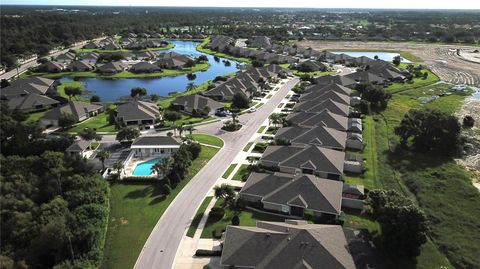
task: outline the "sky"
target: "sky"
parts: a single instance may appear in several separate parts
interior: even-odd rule
[[[398,1],[360,0],[342,0],[338,1],[326,0],[262,0],[263,1],[253,0],[231,1],[223,0],[134,0],[72,0],[2,0],[1,4],[39,5],[90,5],[94,6],[98,5],[111,6],[172,6],[217,7],[293,7],[302,8],[306,7],[313,8],[371,8],[404,9],[480,9],[480,0],[458,0],[454,1],[448,0],[402,0]]]

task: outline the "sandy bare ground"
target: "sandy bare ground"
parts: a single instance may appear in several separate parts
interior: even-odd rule
[[[326,41],[306,41],[299,42],[299,46],[308,47],[319,50],[329,49],[332,50],[338,49],[367,50],[381,50],[406,51],[411,53],[416,56],[421,58],[427,66],[443,80],[451,83],[458,84],[474,85],[480,88],[480,63],[465,60],[463,57],[459,57],[456,53],[456,49],[471,51],[479,47],[452,45],[420,44],[410,43],[374,42],[362,42],[342,41],[338,42]]]

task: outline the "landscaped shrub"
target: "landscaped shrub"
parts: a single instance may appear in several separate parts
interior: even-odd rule
[[[171,192],[172,190],[169,184],[164,184],[162,188],[162,193],[166,196],[168,196]]]
[[[199,155],[202,149],[200,144],[196,142],[190,142],[186,144],[187,148],[187,150],[191,153],[192,159],[196,159]]]
[[[223,208],[215,207],[214,208],[213,207],[209,213],[209,219],[216,220],[214,221],[222,219],[225,214],[225,210]]]
[[[236,226],[240,225],[240,219],[238,215],[235,215],[233,216],[231,221],[232,225]]]
[[[195,256],[204,256],[202,257],[209,256],[221,256],[222,252],[219,250],[211,250],[203,249],[199,249],[195,251]]]

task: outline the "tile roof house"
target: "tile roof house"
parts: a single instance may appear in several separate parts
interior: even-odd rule
[[[345,153],[340,151],[309,145],[307,146],[268,146],[260,160],[261,165],[275,169],[278,171],[293,174],[299,173],[314,174],[327,179],[340,180],[343,174],[345,159]]]
[[[249,177],[239,193],[239,198],[248,202],[259,203],[263,204],[263,209],[304,217],[304,210],[312,210],[315,216],[329,215],[330,216],[338,216],[341,212],[343,182],[319,178],[313,175],[301,174],[294,175],[281,173],[270,174],[253,172]]]
[[[97,68],[97,69],[100,73],[104,73],[111,74],[118,73],[123,71],[126,69],[126,65],[121,62],[109,62]]]
[[[136,73],[153,73],[161,71],[161,68],[156,65],[152,64],[148,62],[140,62],[135,64],[134,64],[130,67],[130,71]]]
[[[81,71],[79,72],[90,71],[94,69],[94,68],[89,62],[82,60],[75,60],[77,61],[73,61],[69,64],[68,69],[71,71]]]
[[[317,112],[322,112],[323,110],[327,110],[335,114],[347,117],[350,115],[350,109],[349,105],[337,102],[331,99],[324,99],[321,97],[313,100],[297,103],[294,107],[294,111]],[[350,99],[347,95],[348,99]]]
[[[249,227],[228,225],[224,236],[222,253],[220,264],[224,268],[244,268],[267,269],[293,268],[306,269],[355,269],[355,263],[348,249],[348,244],[342,227],[338,225],[329,225],[309,224],[305,221],[293,220],[286,220],[285,223],[257,221],[257,227]]]
[[[72,114],[75,118],[77,122],[80,122],[94,116],[103,111],[104,107],[102,105],[98,105],[84,102],[76,101],[69,101],[65,106],[57,107],[45,113],[44,115],[40,120],[40,124],[43,126],[58,126],[58,122],[62,114]]]
[[[17,109],[21,111],[29,113],[31,112],[38,111],[54,107],[58,105],[59,101],[56,100],[44,95],[34,94],[36,93],[33,93],[22,96],[19,96],[11,98],[6,101],[7,104],[10,109]]]
[[[215,114],[216,110],[224,107],[224,105],[214,100],[204,96],[197,94],[193,94],[187,95],[177,97],[171,104],[175,108],[190,114],[201,115],[208,116],[209,115]],[[205,115],[207,106],[209,112]]]
[[[116,118],[118,123],[121,125],[151,125],[155,123],[155,120],[160,118],[160,113],[158,107],[155,103],[146,102],[137,100],[133,100],[133,101],[121,104],[117,106],[117,114]]]
[[[309,127],[295,126],[290,127],[284,127],[278,130],[275,136],[275,140],[279,141],[283,141],[288,143],[294,146],[301,146],[312,145],[327,148],[339,150],[345,150],[347,137],[347,133],[342,131],[322,126]]]
[[[39,77],[31,77],[26,79],[19,79],[12,81],[10,86],[0,89],[0,94],[2,98],[7,99],[13,97],[19,96],[23,96],[31,93],[43,95],[56,94],[55,85],[56,87],[55,80]]]

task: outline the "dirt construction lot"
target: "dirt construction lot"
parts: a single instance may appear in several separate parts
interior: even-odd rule
[[[360,50],[373,51],[377,50],[400,51],[406,51],[422,59],[427,66],[443,80],[451,83],[458,84],[474,85],[480,88],[480,63],[467,60],[457,55],[456,50],[461,48],[461,51],[470,52],[476,49],[480,49],[479,47],[452,45],[422,44],[408,43],[374,42],[354,42],[310,41],[306,40],[298,44],[303,47],[310,47],[317,50],[323,50],[327,49],[332,50]]]

